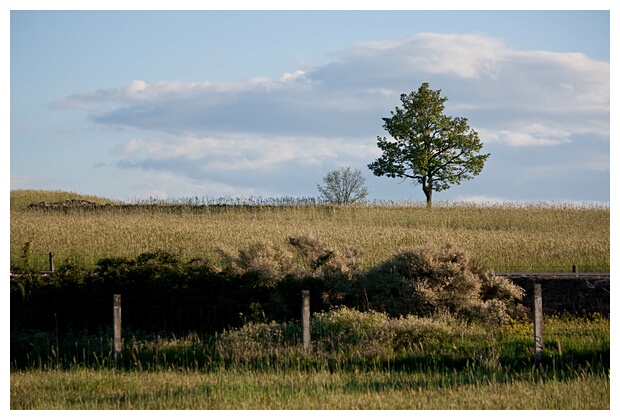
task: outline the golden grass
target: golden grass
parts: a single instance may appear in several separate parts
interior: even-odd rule
[[[342,249],[349,246],[362,250],[364,266],[370,267],[387,259],[400,249],[432,243],[439,244],[450,242],[476,256],[487,268],[497,271],[569,271],[574,263],[583,271],[608,271],[610,262],[610,207],[537,204],[533,205],[504,205],[438,204],[431,210],[422,205],[323,206],[317,205],[267,206],[192,206],[174,205],[114,207],[96,210],[43,211],[27,209],[26,201],[39,202],[42,195],[35,192],[11,191],[11,263],[15,265],[25,243],[30,241],[33,260],[36,269],[46,269],[48,252],[55,252],[57,264],[67,259],[92,267],[100,259],[106,257],[134,257],[144,252],[163,250],[177,254],[186,259],[197,257],[218,260],[217,248],[239,250],[261,240],[283,245],[289,236],[309,235],[318,236],[331,247]]]

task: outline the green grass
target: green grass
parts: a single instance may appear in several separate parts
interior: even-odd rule
[[[111,361],[108,339],[96,337],[88,347],[94,354],[88,363],[74,354],[86,354],[78,335],[67,337],[30,337],[29,349],[42,363],[27,369],[13,370],[10,375],[11,409],[499,409],[610,409],[610,320],[602,317],[550,317],[545,320],[545,348],[543,362],[536,367],[533,363],[532,322],[521,320],[495,326],[468,324],[448,317],[393,319],[374,313],[361,314],[345,308],[325,314],[317,314],[313,320],[312,351],[307,355],[300,350],[298,325],[250,324],[214,337],[149,337],[128,336],[124,338],[123,367]],[[67,350],[67,344],[76,350],[72,357]]]
[[[81,409],[151,409],[252,410],[277,409],[350,410],[359,409],[388,410],[474,409],[577,410],[610,410],[610,385],[608,376],[592,374],[586,371],[578,372],[571,378],[555,379],[549,374],[534,372],[511,378],[484,378],[470,370],[465,372],[415,373],[384,371],[358,372],[301,372],[284,374],[277,372],[254,372],[227,370],[212,373],[178,372],[139,373],[79,369],[71,372],[44,371],[11,373],[10,409],[64,410]]]
[[[512,271],[569,271],[575,263],[581,272],[610,271],[610,207],[538,204],[534,205],[485,205],[438,203],[430,210],[423,205],[377,205],[355,206],[294,205],[234,206],[208,206],[189,204],[148,204],[117,206],[98,209],[30,210],[26,207],[31,202],[64,200],[70,193],[26,191],[11,191],[10,253],[12,265],[18,264],[24,244],[29,242],[34,269],[47,270],[48,252],[54,252],[58,263],[66,259],[92,268],[102,257],[131,257],[155,250],[167,251],[186,259],[198,257],[218,261],[218,249],[239,250],[259,241],[266,241],[283,246],[289,236],[310,235],[318,236],[330,246],[339,249],[353,247],[363,252],[363,265],[367,268],[381,263],[401,249],[448,242],[475,255],[486,268],[499,272]],[[107,199],[83,198],[104,203]]]

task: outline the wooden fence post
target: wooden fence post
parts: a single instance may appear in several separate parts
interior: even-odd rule
[[[121,323],[121,294],[113,294],[113,332],[114,360],[117,365],[120,362],[122,354],[122,346]]]
[[[542,297],[541,288],[541,283],[534,283],[534,329],[535,351],[535,361],[537,365],[542,360],[543,348],[543,334],[542,330],[543,320]]]
[[[310,290],[302,290],[302,348],[305,353],[308,353],[310,350]]]
[[[55,271],[54,262],[54,256],[53,252],[49,252],[49,270],[50,272],[54,272]]]

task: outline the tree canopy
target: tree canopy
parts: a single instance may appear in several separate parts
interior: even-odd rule
[[[363,200],[368,194],[368,189],[364,186],[365,180],[360,170],[357,169],[353,170],[349,167],[344,167],[339,170],[331,170],[323,179],[324,185],[317,184],[321,199],[332,204],[352,204]]]
[[[383,151],[383,155],[367,166],[377,176],[385,176],[396,178],[411,179],[413,183],[421,185],[429,208],[432,203],[432,193],[448,189],[453,184],[459,184],[463,180],[470,179],[480,173],[489,154],[478,154],[483,146],[476,131],[469,127],[467,118],[446,116],[444,112],[446,97],[441,97],[441,90],[431,90],[428,83],[423,83],[417,91],[401,95],[402,108],[397,107],[391,113],[391,117],[383,118],[384,123],[383,127],[392,138],[377,136],[377,145]]]

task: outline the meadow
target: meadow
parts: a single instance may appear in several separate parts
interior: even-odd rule
[[[364,409],[417,410],[448,409],[608,410],[610,406],[610,327],[608,318],[597,316],[588,318],[550,317],[545,321],[546,341],[543,362],[538,365],[532,363],[532,324],[526,320],[517,320],[498,326],[470,324],[448,317],[390,319],[379,313],[362,313],[342,307],[313,317],[311,352],[303,353],[299,344],[299,324],[249,323],[241,328],[226,331],[219,336],[153,337],[128,336],[123,343],[123,357],[131,363],[129,367],[118,366],[112,359],[107,338],[93,337],[89,349],[94,352],[88,358],[64,357],[54,345],[59,337],[39,335],[29,346],[42,352],[31,368],[10,371],[11,409],[322,409],[341,410]],[[86,345],[78,340],[69,344],[80,349]]]
[[[319,237],[330,246],[340,249],[353,248],[359,251],[364,267],[372,267],[392,256],[398,250],[428,244],[450,243],[474,254],[487,269],[499,272],[567,272],[576,264],[582,272],[608,272],[610,264],[610,211],[608,206],[549,204],[515,204],[487,205],[460,203],[437,203],[431,210],[422,204],[379,203],[353,206],[338,206],[306,204],[254,205],[203,205],[199,200],[157,204],[141,203],[92,209],[70,209],[58,210],[28,209],[28,205],[42,201],[58,201],[75,198],[104,203],[110,200],[67,193],[18,190],[11,192],[10,252],[12,265],[16,264],[26,243],[30,243],[31,258],[35,267],[41,270],[48,269],[48,252],[53,252],[57,259],[73,261],[92,268],[100,258],[131,257],[155,250],[170,252],[185,259],[202,258],[217,262],[220,255],[217,250],[238,250],[260,241],[281,245],[291,236],[307,235]]]
[[[124,330],[121,363],[112,358],[111,330],[102,329],[95,333],[59,327],[49,331],[11,330],[11,345],[27,362],[10,364],[10,409],[422,409],[610,409],[610,319],[599,314],[546,316],[544,322],[545,347],[541,364],[534,363],[533,325],[527,315],[495,323],[469,321],[450,315],[388,317],[386,313],[335,307],[312,315],[312,345],[309,354],[300,349],[300,321],[247,320],[244,325],[210,334],[196,332],[183,335]],[[48,253],[53,250],[58,264],[73,263],[91,270],[103,258],[136,258],[140,253],[167,251],[184,261],[199,257],[217,266],[227,263],[221,257],[263,241],[282,247],[290,237],[318,237],[336,250],[357,249],[364,271],[380,265],[400,250],[424,245],[449,243],[474,255],[486,269],[501,272],[533,271],[562,272],[577,264],[580,271],[609,272],[610,260],[610,211],[608,206],[551,204],[500,204],[437,203],[431,210],[421,203],[370,203],[354,206],[334,206],[296,201],[214,202],[196,199],[167,202],[118,203],[101,198],[57,191],[11,191],[11,267],[23,266],[25,247],[33,270],[47,270]],[[73,199],[90,201],[111,206],[57,209],[28,208],[29,204]]]

